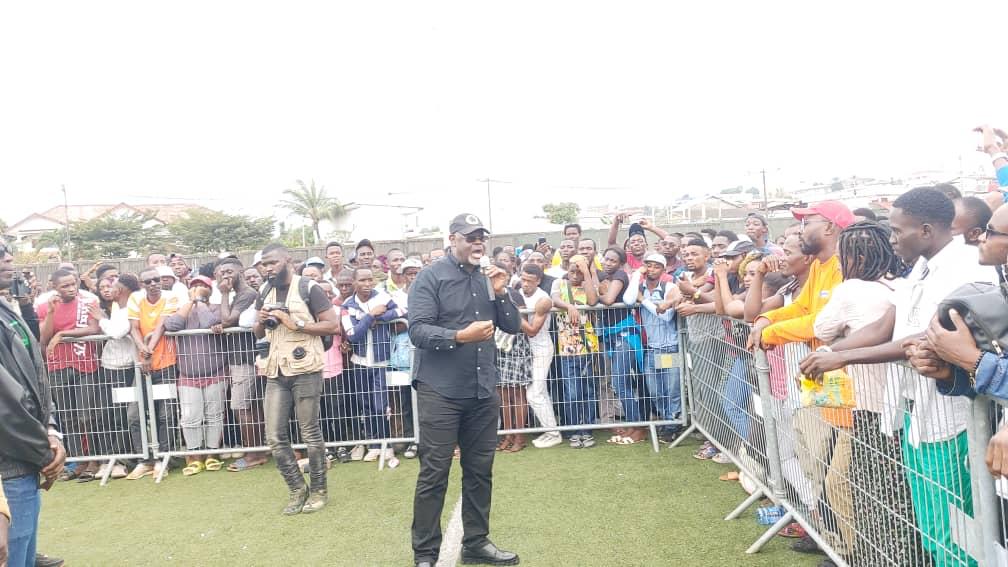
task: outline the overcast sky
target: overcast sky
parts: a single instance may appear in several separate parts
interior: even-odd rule
[[[697,194],[739,184],[758,185],[756,171],[766,166],[784,183],[853,175],[887,176],[934,168],[957,170],[960,155],[968,169],[980,164],[969,129],[985,120],[1008,127],[1008,73],[1003,71],[1006,52],[1000,28],[1008,15],[1004,3],[945,2],[941,11],[925,3],[865,2],[772,4],[767,2],[578,2],[484,2],[301,2],[5,2],[0,9],[0,187],[5,198],[0,217],[9,222],[61,202],[60,185],[66,183],[71,203],[192,201],[231,211],[268,215],[281,190],[310,177],[345,202],[398,202],[425,206],[434,217],[463,210],[486,211],[484,176],[514,182],[494,188],[494,198],[529,203],[531,215],[542,201],[578,200],[580,186],[617,189],[590,191],[594,202],[651,201],[659,205],[682,193]],[[506,219],[494,217],[495,225],[506,230]]]

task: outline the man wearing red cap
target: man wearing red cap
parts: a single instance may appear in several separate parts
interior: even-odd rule
[[[807,282],[799,295],[791,304],[764,313],[754,321],[748,343],[749,348],[798,342],[810,343],[813,349],[819,346],[814,334],[814,324],[819,313],[832,297],[832,290],[844,280],[836,250],[841,231],[854,222],[854,216],[845,204],[835,201],[826,201],[807,208],[792,208],[792,214],[802,224],[799,239],[802,254],[814,256]],[[851,499],[849,486],[842,477],[827,476],[819,463],[831,461],[830,452],[834,429],[850,429],[853,425],[853,415],[849,409],[806,407],[797,411],[794,417],[794,425],[799,461],[815,492],[812,496],[812,501],[818,501],[824,491],[834,510],[847,510]],[[842,532],[837,525],[823,525],[813,516],[823,536],[834,550],[845,556],[850,554],[853,542],[841,538]],[[818,550],[815,542],[807,536],[792,546],[796,551],[811,552]],[[779,261],[777,256],[769,256],[772,269],[777,270]],[[839,471],[845,470],[841,462],[831,463]],[[852,524],[847,516],[840,521]]]
[[[802,254],[816,256],[809,270],[809,278],[800,295],[789,305],[764,313],[754,322],[748,343],[750,348],[794,342],[805,342],[814,340],[813,324],[819,312],[831,297],[831,290],[842,282],[842,275],[836,251],[840,232],[855,221],[853,215],[845,204],[837,201],[825,201],[807,208],[792,208],[791,212],[801,224],[800,245]]]

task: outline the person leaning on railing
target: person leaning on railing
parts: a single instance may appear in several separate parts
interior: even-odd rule
[[[926,343],[909,342],[905,345],[910,363],[923,375],[935,379],[938,391],[946,395],[986,395],[1008,402],[1008,354],[999,354],[983,351],[978,348],[968,327],[960,315],[952,311],[950,317],[957,327],[951,331],[944,328],[935,317],[928,329]],[[1008,261],[1008,207],[1002,206],[995,211],[986,230],[979,238],[979,257],[982,264],[998,265],[1003,279]],[[1008,476],[1008,427],[1003,427],[992,439],[987,449],[986,461],[991,474],[997,476]]]
[[[203,334],[186,334],[175,336],[178,360],[178,377],[177,386],[180,411],[180,424],[187,451],[194,452],[204,449],[211,450],[220,449],[223,437],[225,392],[227,386],[226,377],[226,362],[219,338],[207,332]],[[220,310],[208,305],[213,281],[204,276],[195,276],[189,280],[189,301],[180,305],[177,311],[166,319],[164,325],[168,332],[200,330],[209,330],[220,323]],[[209,454],[204,457],[194,454],[186,455],[186,465],[183,471],[183,476],[193,476],[205,470],[216,471],[223,467],[218,455]]]
[[[558,350],[560,373],[564,386],[565,425],[583,425],[594,424],[597,414],[597,393],[591,355],[599,351],[598,338],[594,329],[592,312],[578,311],[578,306],[592,306],[597,304],[597,278],[583,256],[577,255],[570,258],[570,268],[565,279],[558,280],[555,292],[552,297],[555,307],[561,310],[556,319],[558,334]],[[573,448],[588,448],[595,445],[595,440],[589,428],[574,431],[569,445]]]

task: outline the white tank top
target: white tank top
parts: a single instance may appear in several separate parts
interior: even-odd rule
[[[552,352],[553,346],[549,333],[552,317],[548,315],[543,325],[537,334],[529,338],[531,348],[535,351],[541,351],[543,350]],[[524,301],[527,309],[535,309],[535,305],[543,298],[550,299],[549,295],[538,287],[531,296],[526,296],[523,290],[519,290]],[[528,320],[532,321],[534,314],[527,314]]]

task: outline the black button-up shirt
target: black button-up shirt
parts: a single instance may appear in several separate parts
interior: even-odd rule
[[[461,264],[452,254],[448,254],[421,271],[409,291],[409,336],[416,349],[414,361],[414,380],[428,385],[441,395],[451,399],[488,398],[494,393],[497,379],[496,358],[496,344],[492,338],[483,342],[462,344],[455,341],[457,332],[475,321],[493,321],[496,328],[513,335],[521,331],[519,311],[507,294],[490,299],[489,281],[479,269]]]

